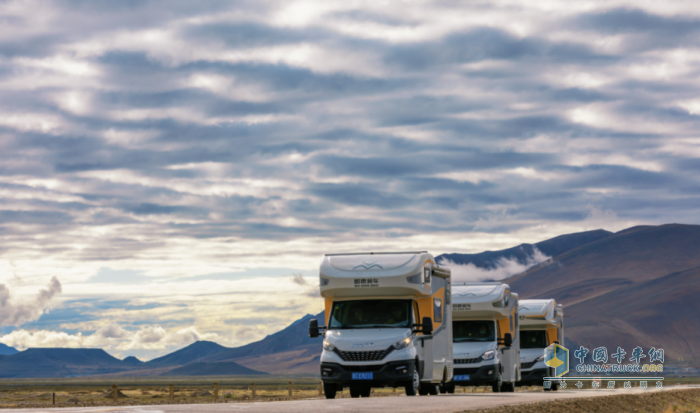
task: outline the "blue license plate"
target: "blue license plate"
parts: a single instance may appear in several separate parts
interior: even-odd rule
[[[455,381],[469,381],[470,379],[470,375],[455,375],[453,379]]]
[[[353,372],[352,375],[352,380],[372,380],[373,378],[373,372],[359,373]]]

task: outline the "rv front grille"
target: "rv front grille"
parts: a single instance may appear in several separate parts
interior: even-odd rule
[[[381,370],[385,365],[381,364],[383,365],[374,365],[352,366],[343,366],[343,369],[350,372],[373,372]]]
[[[532,368],[535,363],[536,365],[536,361],[532,361],[532,362],[521,363],[521,369],[527,369]]]
[[[379,361],[383,359],[395,348],[391,347],[385,350],[373,351],[343,351],[336,349],[335,352],[344,360],[342,361],[356,362]]]
[[[466,359],[456,359],[454,360],[454,364],[458,365],[467,364],[471,364],[480,362],[483,359],[480,357],[476,358]]]
[[[478,367],[476,368],[455,368],[454,371],[454,375],[471,375],[476,373],[481,369]]]

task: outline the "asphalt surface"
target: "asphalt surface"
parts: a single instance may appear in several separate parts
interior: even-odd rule
[[[589,390],[560,390],[556,392],[534,392],[512,393],[472,393],[432,396],[359,398],[361,399],[307,400],[251,403],[238,403],[138,406],[113,406],[51,409],[9,409],[2,412],[15,412],[19,413],[42,412],[83,413],[92,412],[133,413],[144,412],[153,413],[216,412],[305,413],[316,411],[341,412],[398,412],[402,413],[413,412],[460,412],[465,410],[557,400],[580,398],[588,398],[626,394],[639,394],[657,391],[675,390],[687,388],[698,388],[698,386],[670,386],[662,390],[652,389],[609,390],[605,389]]]

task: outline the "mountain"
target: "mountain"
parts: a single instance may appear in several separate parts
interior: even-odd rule
[[[125,364],[135,366],[141,366],[145,363],[144,362],[133,356],[129,356],[125,358],[121,361]]]
[[[266,337],[262,340],[239,347],[235,348],[231,348],[210,356],[203,359],[203,361],[224,361],[235,360],[244,357],[258,356],[284,352],[307,346],[315,346],[320,350],[322,347],[322,338],[309,338],[308,331],[309,320],[316,318],[319,320],[319,325],[323,325],[323,312],[315,316],[308,314],[302,318],[294,322],[284,329]]]
[[[535,254],[535,248],[547,256],[552,257],[557,256],[586,244],[606,238],[614,233],[600,229],[591,231],[561,235],[554,238],[543,241],[533,244],[525,243],[515,247],[497,251],[489,251],[473,254],[463,254],[457,253],[441,255],[435,258],[440,262],[447,259],[457,264],[472,264],[477,267],[491,270],[497,268],[502,260],[514,260],[523,265],[527,265]]]
[[[162,376],[212,376],[235,375],[266,375],[267,373],[254,370],[243,366],[234,362],[217,362],[213,363],[197,362],[195,363],[191,363],[162,374]]]
[[[191,363],[191,362],[203,360],[230,349],[210,341],[198,341],[186,347],[164,356],[152,360],[146,363],[146,367],[152,368],[157,367],[182,366]]]
[[[700,358],[700,302],[697,298],[700,291],[700,226],[669,224],[658,226],[642,226],[630,228],[570,250],[507,280],[512,289],[520,294],[520,298],[554,298],[565,306],[565,336],[590,349],[603,345],[609,348],[620,346],[628,351],[637,346],[663,348],[667,358],[675,360],[682,358],[687,360]]]
[[[0,343],[0,355],[11,355],[19,352],[19,351],[12,347],[10,347],[2,343]]]
[[[127,370],[131,368],[120,360],[110,355],[101,349],[42,348],[31,348],[12,355],[1,357],[0,362],[0,378],[41,377],[65,377],[92,375]]]

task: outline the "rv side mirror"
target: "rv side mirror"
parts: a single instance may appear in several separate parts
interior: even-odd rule
[[[309,337],[314,338],[319,337],[320,333],[319,334],[318,320],[314,319],[311,319],[309,323]]]
[[[429,317],[424,317],[422,320],[422,333],[426,335],[431,335],[433,332],[433,328],[432,319]]]
[[[504,338],[504,346],[507,347],[511,347],[512,345],[512,335],[509,333],[505,333]]]

